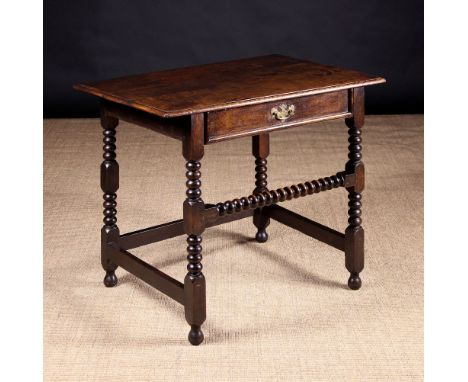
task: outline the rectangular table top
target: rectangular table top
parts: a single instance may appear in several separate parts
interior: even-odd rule
[[[357,87],[383,83],[385,79],[350,70],[342,69],[280,55],[270,55],[260,57],[154,72],[129,76],[87,84],[76,85],[75,89],[150,113],[162,117],[173,117],[248,105]]]

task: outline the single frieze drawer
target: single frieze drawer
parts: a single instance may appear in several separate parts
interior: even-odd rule
[[[308,123],[316,121],[345,117],[351,114],[348,107],[348,89],[338,91],[271,102],[210,112],[207,113],[206,128],[206,143],[218,141],[243,136],[253,135],[279,129]]]

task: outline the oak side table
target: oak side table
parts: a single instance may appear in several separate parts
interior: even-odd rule
[[[386,82],[382,78],[279,55],[261,57],[137,75],[92,83],[76,85],[75,89],[97,96],[101,99],[101,123],[103,128],[104,160],[101,165],[101,187],[103,191],[104,225],[101,231],[101,262],[106,274],[103,282],[107,288],[117,285],[116,268],[120,266],[184,306],[186,319],[191,327],[188,337],[191,344],[198,345],[205,339],[201,327],[206,317],[205,280],[202,270],[202,233],[206,228],[251,216],[257,229],[256,240],[262,244],[268,240],[266,229],[272,219],[343,251],[345,255],[345,265],[350,274],[348,286],[355,290],[361,287],[360,273],[364,266],[364,231],[361,225],[361,193],[364,187],[364,165],[361,159],[361,131],[364,121],[364,86]],[[186,199],[183,205],[183,219],[123,234],[118,230],[116,214],[116,193],[119,187],[119,166],[116,160],[116,128],[120,119],[133,123],[182,141],[182,153],[186,161]],[[269,153],[269,134],[274,131],[336,118],[344,118],[348,129],[348,161],[342,171],[327,177],[273,190],[267,188],[267,157]],[[200,162],[204,154],[204,146],[244,136],[252,136],[252,152],[255,159],[255,188],[251,195],[215,204],[207,204],[202,200]],[[289,200],[333,189],[344,186],[348,192],[349,218],[345,233],[338,232],[277,205]],[[133,248],[183,235],[187,235],[187,274],[183,284],[128,252]]]

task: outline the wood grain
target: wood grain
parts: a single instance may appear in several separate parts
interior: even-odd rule
[[[228,139],[268,132],[318,121],[352,116],[348,109],[348,90],[343,90],[323,94],[294,98],[283,101],[277,101],[225,110],[211,112],[207,113],[207,123],[206,143],[211,143]],[[295,113],[285,121],[278,120],[272,115],[271,109],[282,104],[295,106]]]
[[[386,82],[383,78],[365,74],[355,71],[343,69],[279,55],[266,56],[171,70],[159,71],[85,84],[76,85],[75,89],[163,117],[172,117],[242,106],[339,90]]]

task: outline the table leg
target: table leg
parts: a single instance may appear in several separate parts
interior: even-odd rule
[[[103,196],[104,201],[103,203],[104,225],[101,231],[101,262],[106,273],[103,284],[107,287],[112,287],[116,285],[118,281],[115,272],[117,265],[111,261],[108,255],[108,243],[113,242],[118,242],[120,234],[117,224],[116,209],[117,204],[116,200],[117,196],[116,192],[119,187],[119,166],[116,160],[116,128],[118,124],[118,119],[109,116],[102,112],[101,119],[101,124],[103,128],[103,151],[103,161],[100,168],[101,174],[101,188],[104,193]]]
[[[184,280],[185,316],[187,321],[191,327],[188,337],[189,341],[192,345],[198,345],[203,341],[204,337],[201,327],[206,318],[206,293],[205,280],[202,270],[202,237],[201,235],[204,230],[204,221],[203,216],[204,208],[204,203],[201,197],[201,165],[200,161],[204,154],[203,131],[204,127],[203,114],[192,115],[192,123],[190,135],[184,139],[183,146],[183,153],[186,160],[186,175],[187,197],[183,205],[184,228],[187,238],[187,257],[188,263],[187,268],[188,272]]]
[[[255,175],[256,181],[255,183],[256,187],[253,192],[254,195],[268,190],[267,185],[267,158],[269,154],[269,134],[261,134],[252,137],[252,153],[255,158]],[[265,228],[270,224],[270,219],[262,212],[262,208],[260,207],[254,210],[253,222],[257,229],[257,232],[255,237],[257,242],[262,243],[266,242],[268,239],[268,235]]]
[[[351,273],[348,282],[349,288],[356,290],[360,288],[362,284],[359,274],[364,269],[364,229],[362,228],[361,209],[362,205],[361,200],[361,193],[364,188],[364,163],[361,161],[362,157],[361,150],[362,148],[361,129],[364,123],[364,92],[363,88],[357,88],[352,90],[351,97],[351,105],[353,113],[353,117],[346,120],[349,137],[348,139],[349,145],[348,161],[345,168],[347,174],[355,174],[356,179],[355,186],[348,188],[348,204],[349,208],[348,213],[348,226],[345,231],[345,262],[347,270]]]

